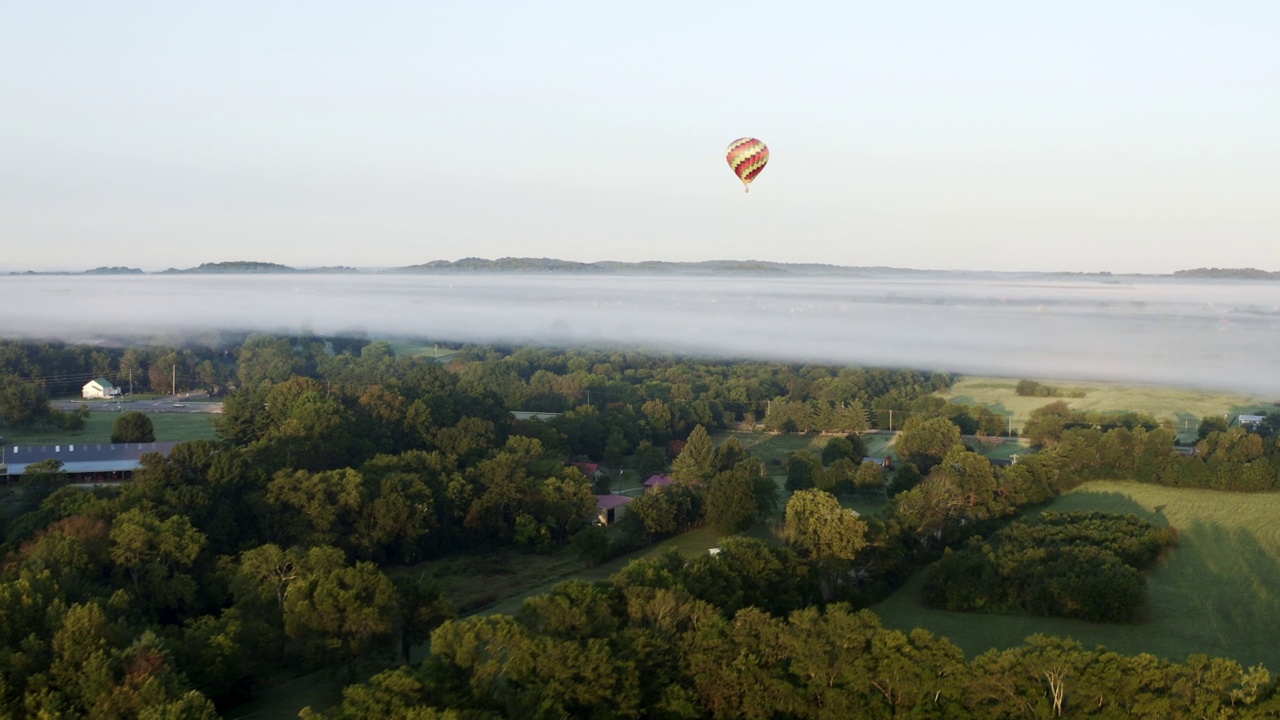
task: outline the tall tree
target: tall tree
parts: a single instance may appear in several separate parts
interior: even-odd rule
[[[715,462],[715,447],[710,437],[703,425],[697,425],[690,434],[683,449],[672,465],[672,479],[677,482],[692,483],[703,483],[709,480],[714,472]]]
[[[718,535],[730,535],[750,527],[761,512],[756,499],[754,480],[748,469],[747,473],[731,471],[719,473],[711,480],[706,493],[706,520]]]

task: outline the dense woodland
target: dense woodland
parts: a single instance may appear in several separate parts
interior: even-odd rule
[[[927,606],[950,610],[1065,617],[1108,622],[1135,622],[1145,607],[1146,582],[1142,572],[1177,542],[1175,529],[1156,526],[1131,514],[1121,516],[1103,513],[1045,513],[1030,521],[1015,521],[987,538],[976,535],[954,553],[949,547],[942,557],[926,570],[923,599]]]
[[[627,351],[465,347],[445,366],[366,341],[254,336],[181,347],[97,348],[0,342],[0,424],[13,427],[54,423],[39,411],[50,397],[72,394],[90,377],[133,377],[137,392],[201,389],[227,394],[216,441],[183,442],[166,459],[153,454],[129,483],[91,492],[62,486],[57,466],[28,472],[5,508],[0,576],[0,717],[211,718],[243,701],[279,673],[326,669],[340,678],[409,657],[410,648],[430,643],[430,659],[349,688],[345,702],[322,717],[486,718],[565,717],[1013,717],[1057,715],[1271,717],[1278,705],[1270,673],[1225,659],[1193,657],[1181,662],[1125,657],[1048,637],[969,660],[947,640],[886,630],[863,607],[899,587],[909,574],[998,531],[1014,515],[1088,479],[1117,476],[1173,485],[1271,491],[1280,476],[1280,452],[1273,437],[1239,428],[1210,430],[1190,455],[1176,448],[1172,430],[1139,416],[1087,417],[1050,404],[1027,428],[1041,450],[999,468],[964,444],[964,435],[1002,433],[1006,419],[985,409],[946,403],[931,394],[951,384],[946,373],[698,359]],[[416,563],[472,552],[574,553],[593,563],[702,524],[728,535],[779,516],[773,541],[728,538],[716,557],[639,562],[600,585],[570,581],[511,615],[468,615],[414,569]],[[671,474],[671,488],[637,499],[621,528],[585,523],[595,504],[591,482],[567,461],[577,459]],[[715,447],[708,432],[745,423],[781,432],[830,432],[825,452],[795,454],[784,468],[769,468],[732,440]],[[902,465],[890,471],[863,459],[858,433],[893,422]],[[884,511],[866,520],[842,508],[839,497],[873,491],[892,498]],[[512,409],[562,413],[545,421],[513,421]],[[786,475],[786,505],[772,474]]]

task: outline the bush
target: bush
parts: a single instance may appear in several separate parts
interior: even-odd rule
[[[146,414],[139,412],[127,412],[118,417],[113,425],[111,437],[111,443],[147,443],[156,441],[152,420]]]

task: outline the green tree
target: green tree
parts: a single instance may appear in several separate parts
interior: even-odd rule
[[[867,524],[859,518],[856,512],[842,507],[835,495],[819,490],[797,490],[788,502],[785,511],[784,538],[802,557],[852,561],[866,545]]]
[[[19,429],[34,428],[47,423],[52,413],[44,390],[36,384],[9,377],[0,379],[0,425],[10,428]]]
[[[667,464],[666,459],[661,449],[657,447],[649,440],[643,440],[639,444],[635,454],[635,459],[637,470],[642,477],[646,477],[665,471]]]
[[[362,476],[357,470],[346,469],[314,473],[303,470],[278,472],[267,486],[265,500],[277,513],[277,534],[288,542],[310,545],[332,545],[351,538],[364,501]],[[381,528],[371,527],[357,541],[375,545],[391,536],[380,533]]]
[[[425,574],[412,575],[399,575],[391,579],[396,593],[396,604],[394,628],[399,638],[400,650],[405,662],[410,664],[412,648],[428,641],[431,633],[444,622],[457,616],[454,607],[435,582]]]
[[[823,465],[829,465],[841,458],[847,458],[856,463],[860,463],[865,453],[865,447],[860,438],[855,435],[831,438],[824,447],[821,456]]]
[[[749,473],[730,471],[717,474],[711,481],[706,491],[706,520],[718,535],[730,535],[748,528],[760,514],[755,493],[754,479]]]
[[[287,339],[261,335],[249,338],[241,347],[237,359],[239,383],[241,387],[255,387],[263,382],[278,383],[283,382],[296,375],[305,374],[305,362],[301,356],[295,353],[292,343]]]
[[[1021,379],[1016,385],[1015,391],[1017,395],[1027,397],[1036,397],[1041,395],[1041,384],[1036,381],[1028,379]]]
[[[884,469],[879,463],[868,461],[859,464],[853,479],[853,484],[856,491],[863,494],[882,494],[886,492],[886,478]]]
[[[285,593],[284,620],[286,635],[301,644],[304,656],[317,666],[342,662],[350,672],[358,660],[382,653],[389,649],[396,609],[396,593],[391,581],[371,563],[361,561],[352,566],[333,566],[330,562],[304,567],[300,577],[292,582]],[[313,548],[309,557],[323,548]]]
[[[355,531],[351,540],[363,558],[381,561],[391,557],[404,562],[412,562],[418,559],[419,541],[432,531],[435,520],[434,499],[430,489],[420,476],[406,472],[391,472],[378,479],[374,488],[368,488],[372,484],[365,478],[365,495],[372,495],[351,509],[359,514],[355,521]],[[339,497],[346,497],[345,486],[339,493]]]
[[[131,411],[122,414],[115,420],[111,434],[111,443],[148,443],[155,442],[155,436],[154,427],[151,419],[146,413]]]
[[[174,515],[162,521],[153,511],[142,508],[133,508],[122,513],[113,520],[109,536],[111,542],[110,555],[115,565],[127,575],[136,593],[154,609],[182,608],[195,602],[197,588],[196,580],[187,573],[206,544],[206,537],[183,515]]]
[[[1032,411],[1023,427],[1022,436],[1030,440],[1033,447],[1042,448],[1056,444],[1062,437],[1072,419],[1072,412],[1064,401],[1056,401]]]
[[[903,429],[897,436],[895,443],[896,453],[903,459],[914,464],[926,475],[931,468],[938,463],[955,447],[961,445],[959,428],[947,418],[932,418],[921,416],[912,416],[904,425]]]
[[[1197,436],[1199,440],[1203,440],[1209,436],[1212,432],[1226,432],[1229,426],[1226,416],[1211,415],[1201,418],[1197,431]]]
[[[811,452],[806,450],[791,452],[787,458],[787,474],[785,486],[788,491],[797,491],[821,486],[826,484],[826,480],[820,459]]]
[[[714,471],[715,461],[715,448],[708,433],[702,425],[697,425],[690,434],[683,449],[672,465],[672,481],[687,483],[702,483],[709,480]]]

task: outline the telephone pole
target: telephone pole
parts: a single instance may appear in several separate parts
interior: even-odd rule
[[[176,397],[176,364],[174,364],[172,370],[172,394]]]

